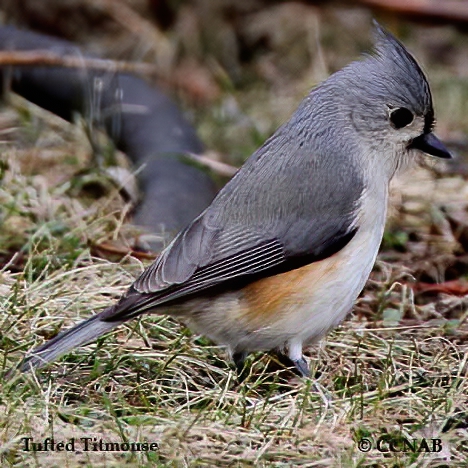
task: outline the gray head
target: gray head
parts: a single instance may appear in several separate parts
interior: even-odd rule
[[[394,36],[375,23],[375,52],[362,60],[354,62],[330,77],[322,86],[333,94],[333,99],[343,113],[346,126],[352,126],[359,134],[359,139],[369,150],[383,154],[394,161],[393,167],[395,168],[417,157],[421,151],[443,158],[451,158],[450,154],[432,132],[435,123],[431,92],[426,77],[414,58]]]

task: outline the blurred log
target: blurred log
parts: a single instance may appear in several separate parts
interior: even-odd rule
[[[353,4],[360,4],[370,8],[407,16],[417,19],[432,20],[453,23],[468,23],[468,3],[464,1],[454,0],[362,0],[355,0]]]
[[[86,116],[94,113],[100,116],[101,122],[118,147],[127,154],[137,168],[144,168],[137,173],[139,186],[143,195],[134,215],[134,222],[164,236],[163,244],[207,207],[216,194],[216,188],[210,176],[202,169],[187,161],[193,153],[200,154],[204,149],[193,128],[173,102],[158,89],[132,74],[103,72],[85,68],[73,69],[55,66],[51,67],[37,66],[2,66],[0,76],[0,86],[11,86],[14,91],[40,106],[68,120],[72,120],[74,113],[79,112]],[[77,46],[70,42],[7,26],[0,28],[0,48],[9,52],[16,51],[52,50],[56,54],[86,60],[96,58],[82,52]],[[151,248],[158,250],[162,244],[154,244]]]

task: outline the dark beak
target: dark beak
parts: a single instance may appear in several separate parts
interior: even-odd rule
[[[423,134],[416,138],[410,143],[409,148],[418,149],[428,154],[441,158],[448,159],[452,158],[451,154],[440,140],[431,132]]]

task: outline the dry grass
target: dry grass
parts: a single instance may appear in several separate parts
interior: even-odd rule
[[[442,280],[460,248],[437,207],[442,203],[463,212],[468,204],[464,180],[460,176],[446,175],[439,180],[431,168],[419,170],[401,183],[403,195],[394,199],[395,215],[389,227],[380,259],[352,317],[317,347],[309,350],[313,379],[302,380],[277,367],[270,357],[262,354],[250,357],[250,374],[240,384],[223,351],[167,317],[148,317],[131,323],[93,345],[78,350],[36,375],[20,375],[2,383],[0,394],[0,452],[2,466],[202,466],[405,467],[468,466],[467,297],[460,295],[412,293],[412,276]],[[132,229],[123,222],[122,212],[128,210],[115,187],[94,200],[81,190],[79,171],[89,165],[90,149],[81,131],[23,103],[15,102],[0,111],[1,166],[0,285],[0,373],[14,365],[29,350],[64,328],[107,306],[124,291],[145,265],[129,255],[117,263],[91,255],[93,246],[107,239],[122,242],[131,237]],[[156,442],[159,448],[153,452],[24,452],[21,438],[32,436],[36,442],[52,436],[57,441],[94,437],[109,442]],[[375,442],[382,436],[392,439],[441,439],[441,453],[381,452],[374,447],[368,452],[359,451],[359,441],[365,437]],[[263,133],[249,123],[253,146]],[[246,128],[244,119],[236,123],[239,133]]]

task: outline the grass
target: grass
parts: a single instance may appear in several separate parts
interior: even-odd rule
[[[2,466],[125,466],[386,467],[466,467],[468,462],[467,299],[462,295],[413,293],[411,276],[444,279],[445,269],[458,258],[456,241],[430,211],[441,199],[466,208],[462,178],[449,175],[438,181],[430,168],[417,170],[406,182],[402,197],[393,201],[398,214],[390,224],[377,266],[350,319],[308,352],[313,378],[303,381],[282,368],[269,355],[259,354],[249,357],[246,381],[239,382],[223,350],[166,316],[149,316],[123,326],[94,344],[77,350],[43,371],[2,380],[0,392],[0,453]],[[126,246],[134,232],[121,215],[129,210],[117,188],[108,188],[96,198],[84,190],[74,190],[91,158],[89,145],[79,130],[19,100],[1,109],[2,133],[0,256],[0,375],[20,360],[26,352],[63,329],[104,308],[121,295],[145,267],[141,260],[128,255],[117,261],[95,256],[95,246],[109,240]],[[148,442],[157,444],[157,449],[149,452],[83,451],[83,436],[114,443]],[[77,451],[25,452],[24,437],[40,442],[49,437],[66,442],[75,439]],[[401,439],[416,440],[418,451],[388,451],[391,440],[402,450]],[[432,439],[440,439],[441,452],[425,451],[424,438],[433,449]],[[259,129],[247,127],[253,145],[260,138]],[[366,452],[359,449],[365,438],[370,440],[373,448]],[[238,157],[249,150],[241,148]],[[381,440],[381,451],[375,446]]]

